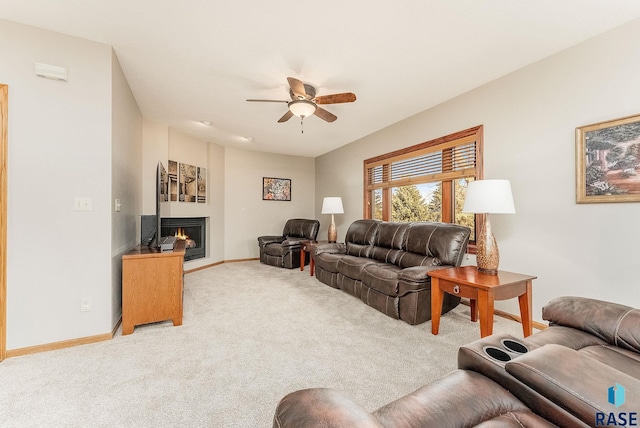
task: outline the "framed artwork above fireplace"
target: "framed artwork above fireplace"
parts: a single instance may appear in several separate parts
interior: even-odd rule
[[[172,160],[168,160],[169,193],[169,201],[207,203],[207,181],[206,168],[196,166]]]

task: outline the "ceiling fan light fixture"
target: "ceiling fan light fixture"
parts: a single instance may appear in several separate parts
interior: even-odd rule
[[[317,108],[316,104],[310,101],[306,100],[295,100],[288,103],[289,110],[296,116],[301,118],[306,117],[313,115]]]

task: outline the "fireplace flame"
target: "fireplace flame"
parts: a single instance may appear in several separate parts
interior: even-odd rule
[[[186,240],[190,237],[189,236],[185,234],[184,229],[180,227],[181,228],[178,228],[174,236],[178,239],[182,240]]]

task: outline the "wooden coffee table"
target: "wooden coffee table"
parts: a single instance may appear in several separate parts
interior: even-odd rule
[[[463,267],[435,270],[428,273],[431,278],[432,334],[438,335],[444,292],[454,295],[470,299],[471,313],[471,318],[474,322],[479,312],[481,338],[493,334],[494,301],[518,297],[524,335],[526,337],[532,334],[532,280],[537,278],[533,276],[501,271],[494,275],[483,273],[474,266],[463,266]]]

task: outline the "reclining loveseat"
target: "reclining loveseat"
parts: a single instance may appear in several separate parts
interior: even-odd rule
[[[413,325],[425,322],[431,318],[431,279],[427,273],[432,270],[460,266],[467,248],[471,229],[466,227],[447,223],[425,222],[402,223],[363,219],[351,224],[345,236],[345,243],[325,244],[316,245],[314,253],[315,273],[318,280],[332,287],[340,289],[360,299],[365,303],[393,318],[402,320]],[[459,304],[461,298],[446,293],[441,313],[446,313]]]
[[[291,269],[300,267],[300,261],[301,241],[306,240],[315,241],[319,230],[320,224],[318,220],[310,219],[289,219],[285,224],[282,235],[268,235],[257,237],[259,248],[260,262],[271,265],[284,268]],[[308,264],[308,257],[305,263]]]
[[[522,340],[508,335],[493,335],[459,348],[457,370],[371,413],[339,392],[328,388],[317,388],[297,391],[283,397],[276,410],[273,426],[278,428],[335,427],[385,427],[389,428],[430,427],[555,427],[639,426],[640,417],[640,310],[623,305],[580,297],[559,297],[543,307],[543,319],[549,320],[549,327]]]

